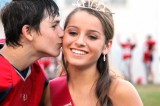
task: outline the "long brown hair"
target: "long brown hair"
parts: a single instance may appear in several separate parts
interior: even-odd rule
[[[97,64],[97,68],[100,74],[100,76],[96,84],[96,92],[95,92],[97,96],[98,100],[98,103],[96,104],[100,104],[102,106],[106,106],[106,105],[108,106],[109,102],[111,102],[111,101],[108,95],[109,95],[109,91],[111,82],[111,78],[109,74],[109,70],[108,55],[104,55],[106,56],[106,61],[103,60],[103,55],[102,53],[98,60]],[[103,27],[105,37],[106,37],[105,43],[108,44],[109,40],[111,40],[113,38],[114,32],[114,25],[113,21],[112,14],[108,8],[104,8],[109,12],[103,12],[87,8],[79,7],[78,7],[72,11],[68,16],[66,19],[64,26],[64,29],[66,29],[66,27],[69,22],[71,18],[76,12],[81,11],[85,11],[92,15],[93,15],[99,19]],[[62,60],[63,62],[64,68],[67,69],[67,65],[67,64],[64,59],[64,56],[62,56]],[[69,78],[69,74],[68,74],[67,70],[66,71],[66,72]],[[89,4],[84,5],[86,6]]]

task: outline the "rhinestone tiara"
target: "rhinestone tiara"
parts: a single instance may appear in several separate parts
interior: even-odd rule
[[[110,11],[108,8],[107,9],[104,3],[100,2],[100,0],[77,0],[77,2],[72,4],[76,7],[87,8],[88,8],[93,10],[102,12],[106,13],[115,14],[111,12]]]

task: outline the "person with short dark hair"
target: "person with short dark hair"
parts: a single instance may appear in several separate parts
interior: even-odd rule
[[[13,0],[8,4],[7,4],[2,8],[1,13],[1,18],[4,29],[6,41],[3,48],[0,51],[0,106],[39,106],[42,102],[42,98],[48,84],[48,80],[42,68],[37,60],[43,57],[51,57],[49,56],[55,57],[60,54],[60,49],[62,45],[63,30],[60,26],[59,9],[56,3],[52,0]]]

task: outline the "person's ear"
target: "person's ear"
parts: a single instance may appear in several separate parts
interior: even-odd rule
[[[25,37],[27,39],[31,41],[33,38],[32,34],[31,33],[31,27],[28,25],[24,25],[22,28],[22,33]]]
[[[108,54],[109,50],[110,51],[112,44],[112,40],[109,40],[108,44],[105,44],[103,49],[103,53],[104,55]]]

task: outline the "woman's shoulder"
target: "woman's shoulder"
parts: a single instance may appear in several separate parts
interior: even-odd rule
[[[113,103],[113,105],[124,106],[143,106],[142,102],[138,93],[135,87],[129,82],[123,79],[119,78],[114,78],[113,80],[112,78],[111,88],[110,86],[109,96],[111,99]]]
[[[123,93],[124,90],[125,94],[128,90],[133,90],[134,92],[135,88],[130,82],[120,78],[114,78],[114,80],[113,78],[111,82],[110,93],[116,94]]]

